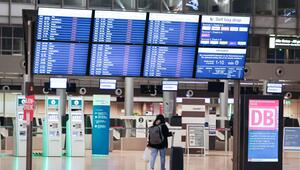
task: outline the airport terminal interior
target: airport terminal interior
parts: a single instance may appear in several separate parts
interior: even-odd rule
[[[300,162],[300,0],[0,0],[0,170],[146,170],[151,169],[162,170],[159,153],[153,168],[151,164],[152,146],[153,128],[158,127],[159,145],[167,141],[166,151],[165,170],[300,170]],[[163,115],[166,122],[157,121],[158,115]],[[170,133],[165,137],[164,130],[165,124]],[[158,122],[162,122],[160,126],[153,126]]]

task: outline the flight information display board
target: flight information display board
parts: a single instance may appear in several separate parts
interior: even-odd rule
[[[148,31],[147,44],[152,44],[175,45],[179,45],[196,46],[197,35],[199,19],[199,15],[190,15],[170,14],[154,13],[150,13],[149,20]]]
[[[43,42],[37,41],[35,47],[35,52],[33,72],[35,74],[48,74],[71,75],[86,75],[86,69],[88,53],[88,43],[75,43],[53,42]]]
[[[141,72],[142,55],[143,47],[142,45],[127,45],[107,44],[92,44],[92,50],[90,66],[90,75],[95,76],[140,76]]]
[[[199,48],[198,50],[198,54],[196,70],[196,78],[201,78],[224,79],[243,79],[244,77],[244,69],[246,53],[246,49],[240,49],[218,48]]]
[[[193,74],[193,70],[195,54],[195,48],[193,47],[183,47],[163,46],[147,46],[146,54],[145,58],[144,67],[144,71],[143,75],[146,77],[164,77],[185,78],[192,78]]]
[[[146,13],[130,12],[103,11],[95,11],[94,29],[93,38],[93,42],[114,43],[123,43],[142,44],[144,43],[144,39],[146,20]]]
[[[38,12],[38,16],[36,34],[36,40],[40,40],[63,41],[68,41],[89,42],[91,22],[92,12],[91,10],[82,10],[66,9],[44,8],[39,8]]]
[[[200,44],[198,45],[205,47],[245,47],[247,46],[249,27],[250,21],[250,17],[244,17],[222,16],[211,16],[203,15],[201,21]]]

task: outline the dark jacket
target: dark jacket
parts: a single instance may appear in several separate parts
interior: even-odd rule
[[[168,148],[168,139],[166,139],[170,136],[172,136],[172,135],[171,131],[170,133],[168,127],[163,123],[161,124],[162,130],[162,134],[164,137],[164,139],[162,143],[160,144],[152,144],[149,142],[150,140],[150,135],[148,136],[148,145],[146,146],[158,149]],[[159,126],[157,125],[152,125],[155,126]]]

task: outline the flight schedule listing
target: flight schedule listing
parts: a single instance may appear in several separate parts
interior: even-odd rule
[[[93,36],[93,42],[120,43],[144,44],[144,39],[146,20],[146,13],[130,12],[126,12],[104,11],[95,11],[94,31]]]
[[[202,17],[200,39],[200,46],[210,47],[214,46],[215,47],[246,47],[247,45],[248,36],[250,20],[250,17],[242,17],[220,16],[211,16],[203,15]]]
[[[197,34],[198,28],[199,16],[197,15],[188,15],[172,14],[150,13],[149,20],[148,31],[147,44],[152,44],[175,45],[179,45],[196,46]]]
[[[195,54],[195,48],[191,47],[183,47],[161,46],[147,46],[144,67],[144,76],[149,77],[163,77],[186,78],[192,78],[193,74],[193,69]]]
[[[199,48],[198,51],[197,65],[196,72],[196,78],[213,78],[220,79],[224,78],[239,79],[243,79],[244,75],[244,67],[245,63],[246,49],[240,49],[218,48]]]
[[[36,38],[38,40],[66,41],[89,42],[90,31],[92,12],[91,10],[83,10],[63,9],[41,8],[39,8],[38,15]]]
[[[143,49],[143,45],[127,45],[107,44],[92,44],[92,51],[90,67],[90,75],[95,76],[140,76],[141,74],[142,53]]]
[[[34,62],[34,66],[33,70],[34,74],[51,74],[72,75],[86,75],[86,70],[88,51],[88,44],[82,43],[74,43],[52,42],[41,42],[37,41],[36,44],[35,49]]]

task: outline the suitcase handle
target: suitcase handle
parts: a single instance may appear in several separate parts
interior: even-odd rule
[[[174,138],[175,132],[170,132],[172,133],[171,140],[171,147],[175,146],[174,145]]]

